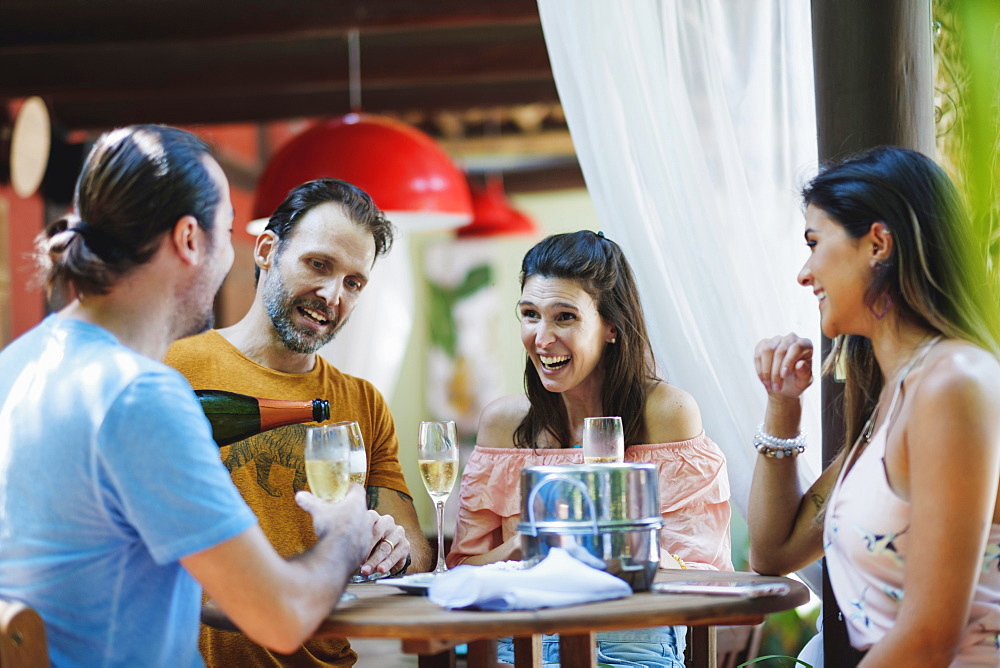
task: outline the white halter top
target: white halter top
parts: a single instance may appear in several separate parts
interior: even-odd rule
[[[824,524],[824,548],[831,585],[844,617],[852,646],[863,651],[880,640],[893,625],[902,599],[906,557],[910,549],[908,534],[911,511],[910,503],[900,498],[892,491],[886,476],[884,461],[888,431],[905,377],[916,363],[922,360],[933,341],[906,368],[893,394],[885,420],[859,455],[849,455],[830,497]],[[1000,666],[1000,525],[992,524],[980,573],[958,655],[952,666]]]

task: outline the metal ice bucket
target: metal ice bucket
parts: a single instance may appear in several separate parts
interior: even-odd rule
[[[582,561],[623,579],[636,591],[646,591],[653,581],[659,562],[659,530],[662,526],[658,495],[657,470],[654,464],[609,463],[527,467],[521,471],[521,520],[518,526],[524,560],[530,562],[544,558],[551,547],[562,547]]]

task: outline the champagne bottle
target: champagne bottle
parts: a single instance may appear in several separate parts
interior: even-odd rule
[[[214,441],[221,447],[238,441],[255,434],[282,426],[308,422],[322,422],[330,419],[329,401],[321,399],[298,401],[266,399],[220,390],[195,390],[202,408],[211,423]]]

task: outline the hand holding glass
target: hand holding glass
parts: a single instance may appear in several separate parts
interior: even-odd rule
[[[351,456],[353,439],[351,433],[356,432],[358,441],[364,449],[357,423],[352,421],[306,428],[306,442],[304,455],[307,479],[312,493],[323,500],[331,502],[339,502],[345,497],[352,481]],[[344,592],[341,597],[342,602],[358,598],[353,594]],[[352,576],[351,582],[363,581],[365,577]]]
[[[585,463],[624,462],[624,439],[622,422],[620,417],[614,416],[612,417],[593,417],[585,418],[582,443]]]
[[[334,429],[330,426],[306,427],[305,463],[307,479],[312,493],[325,501],[338,502],[346,496],[350,482],[349,475],[350,469],[349,462],[350,444],[343,429]]]
[[[424,484],[435,505],[437,522],[438,546],[437,564],[434,573],[444,573],[447,569],[444,555],[443,512],[444,506],[453,488],[457,476],[459,456],[455,421],[444,421],[432,422],[426,421],[420,423],[418,437],[418,462]]]
[[[349,482],[365,486],[367,474],[367,458],[363,440],[358,422],[351,420],[331,424],[326,427],[333,435],[336,440],[346,442],[349,449],[348,459],[349,463]],[[349,580],[353,583],[363,582],[380,577],[385,577],[385,574],[375,573],[368,577],[358,572],[353,574]]]

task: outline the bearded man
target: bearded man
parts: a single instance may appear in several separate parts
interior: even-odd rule
[[[391,519],[405,531],[406,540],[383,540],[376,544],[360,572],[369,576],[380,563],[379,572],[424,571],[430,567],[430,549],[423,535],[398,460],[398,441],[393,420],[382,395],[367,381],[340,372],[315,351],[330,341],[347,321],[367,285],[376,258],[390,250],[394,230],[367,194],[349,183],[333,179],[316,179],[293,189],[277,209],[255,244],[256,294],[248,313],[234,325],[175,342],[165,360],[184,374],[195,389],[220,389],[264,398],[296,400],[327,399],[330,403],[331,422],[356,420],[360,426],[368,457],[367,495],[369,508]],[[221,455],[241,493],[257,514],[261,526],[280,554],[288,557],[307,549],[316,540],[308,516],[294,503],[294,493],[305,486],[303,425],[294,425],[259,434],[221,449]],[[357,657],[345,639],[312,639],[290,656],[275,655],[242,636],[202,626],[201,650],[208,666],[352,666]]]

